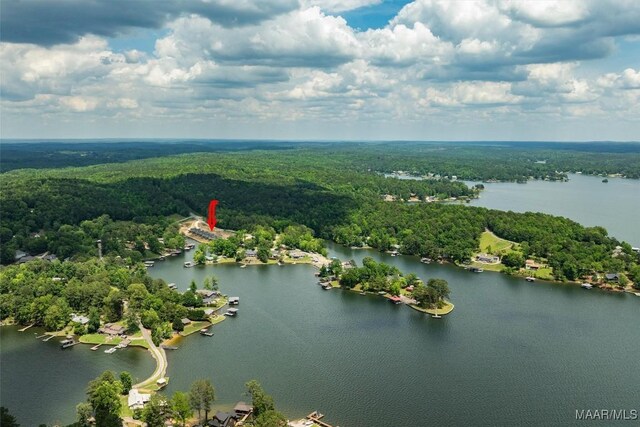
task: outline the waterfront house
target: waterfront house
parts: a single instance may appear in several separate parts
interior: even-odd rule
[[[104,334],[112,336],[116,336],[124,334],[125,330],[124,326],[112,323],[108,323],[101,327],[98,331],[98,332]]]
[[[201,289],[199,289],[196,291],[198,295],[200,295],[205,305],[209,305],[215,302],[215,299],[220,295],[219,292],[211,290]]]
[[[245,255],[247,258],[252,257],[254,258],[257,257],[257,251],[253,249],[248,249],[247,251],[246,249]]]
[[[208,426],[213,427],[231,427],[235,426],[238,419],[238,415],[234,412],[226,412],[218,411],[214,416],[208,423]]]
[[[605,279],[610,282],[618,282],[619,280],[619,274],[617,273],[609,273],[605,274]]]
[[[151,395],[144,393],[140,393],[137,389],[133,388],[129,391],[128,398],[128,405],[131,410],[139,409],[143,408],[145,403],[147,403],[150,399]]]
[[[541,266],[531,259],[527,259],[525,262],[525,269],[530,270],[537,270],[542,267]]]
[[[270,252],[270,258],[273,259],[278,259],[280,256],[280,251],[277,249],[272,249]]]
[[[215,312],[215,310],[211,308],[208,308],[204,309],[204,314],[207,316],[212,316]]]
[[[184,326],[188,325],[192,323],[190,319],[186,318],[182,318],[181,321],[181,322]]]
[[[496,263],[500,262],[500,260],[498,256],[487,254],[479,254],[476,256],[476,260],[480,262],[487,263]]]
[[[291,250],[293,251],[289,251],[289,256],[294,259],[299,259],[303,258],[306,254],[303,252],[299,250]]]

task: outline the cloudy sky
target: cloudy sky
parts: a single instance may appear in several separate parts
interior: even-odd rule
[[[1,138],[190,138],[498,140],[640,140],[640,0],[481,0],[475,1],[323,0],[1,0],[0,9]]]

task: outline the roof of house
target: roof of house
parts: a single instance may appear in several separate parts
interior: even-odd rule
[[[616,279],[620,278],[618,273],[607,273],[606,275],[605,273],[605,278],[609,280]]]
[[[234,411],[237,412],[242,412],[247,413],[253,410],[253,407],[245,402],[241,401],[238,401],[234,407]]]
[[[100,328],[104,333],[111,334],[120,334],[124,332],[126,328],[124,326],[111,323],[107,323],[109,324],[105,324],[102,328]]]
[[[128,398],[128,407],[137,406],[141,406],[150,400],[150,394],[140,393],[137,389],[133,388],[129,391]]]
[[[187,318],[182,318],[181,321],[182,323],[186,325],[186,324],[190,324],[191,322],[191,320]]]
[[[208,298],[214,296],[218,295],[217,294],[216,292],[212,290],[202,289],[198,289],[196,292],[203,297]]]

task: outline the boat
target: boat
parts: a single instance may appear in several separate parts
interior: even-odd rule
[[[231,305],[238,305],[239,303],[239,297],[229,297],[228,299],[228,303]]]
[[[154,265],[154,261],[144,261],[144,265],[148,268],[153,267]]]
[[[482,273],[484,270],[482,268],[476,267],[471,267],[468,269],[472,272],[477,273]]]
[[[233,308],[229,308],[225,314],[226,316],[230,316],[231,317],[236,316],[238,309]]]
[[[634,295],[640,297],[640,292],[636,292],[638,293],[634,293]]]
[[[582,283],[581,286],[583,289],[592,289],[593,287],[593,285],[588,283]]]
[[[65,349],[71,347],[77,343],[71,338],[72,339],[66,339],[60,342],[61,348],[61,349]]]
[[[428,264],[432,262],[432,260],[430,258],[424,257],[420,259],[420,262]]]
[[[110,354],[114,353],[117,350],[116,347],[112,347],[104,351],[105,353]]]
[[[242,268],[246,268],[247,266],[247,264],[243,264],[239,267]]]
[[[528,282],[534,282],[535,280],[535,278],[531,276],[529,276],[524,279]]]
[[[177,289],[177,285],[174,283],[169,283],[168,286],[169,289],[175,290]]]
[[[327,283],[326,283],[322,285],[322,287],[324,290],[328,290],[332,289],[332,288],[331,284]]]
[[[190,268],[194,266],[195,264],[193,262],[189,261],[185,262],[184,263],[184,267],[186,268]]]

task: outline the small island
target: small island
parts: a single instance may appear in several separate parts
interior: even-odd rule
[[[447,300],[450,291],[446,280],[433,278],[424,283],[415,273],[402,274],[397,267],[381,262],[376,262],[372,257],[364,257],[362,267],[358,267],[354,261],[342,262],[334,258],[329,265],[322,266],[319,273],[320,279],[319,283],[324,289],[339,288],[363,294],[372,294],[384,297],[394,304],[405,304],[417,310],[435,317],[453,312],[454,305]]]

